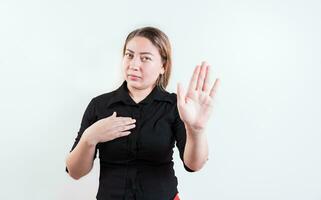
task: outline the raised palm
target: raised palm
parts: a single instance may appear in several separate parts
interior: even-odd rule
[[[191,78],[187,92],[186,93],[181,84],[177,84],[177,104],[180,117],[185,124],[192,128],[196,130],[202,130],[204,129],[213,109],[213,102],[220,80],[216,79],[211,89],[210,90],[209,75],[209,71],[210,67],[206,62],[202,62],[202,64],[195,67],[194,72]]]

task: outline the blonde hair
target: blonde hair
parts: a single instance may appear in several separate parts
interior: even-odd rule
[[[143,37],[149,40],[159,51],[162,61],[164,69],[164,74],[160,74],[156,81],[156,85],[160,87],[161,89],[165,90],[168,84],[171,73],[172,63],[172,57],[171,52],[172,54],[171,46],[168,38],[166,34],[157,28],[153,27],[143,27],[135,30],[129,33],[125,41],[125,43],[123,47],[123,56],[125,55],[126,47],[127,43],[133,38],[137,36]]]

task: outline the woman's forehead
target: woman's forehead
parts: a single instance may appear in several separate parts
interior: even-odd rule
[[[144,37],[134,37],[128,42],[126,46],[126,50],[131,51],[135,53],[146,53],[148,52],[154,54],[159,53],[159,52],[156,46],[154,46],[150,40]]]

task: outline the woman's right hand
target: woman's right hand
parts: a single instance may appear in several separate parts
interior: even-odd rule
[[[136,120],[131,118],[132,117],[116,117],[116,112],[112,112],[114,113],[110,116],[97,121],[85,130],[84,134],[87,138],[90,144],[95,145],[99,143],[110,141],[120,137],[126,136],[130,134],[131,133],[129,130],[134,128]]]

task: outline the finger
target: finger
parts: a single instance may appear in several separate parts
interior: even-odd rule
[[[135,124],[136,122],[136,120],[134,119],[128,119],[126,120],[120,120],[112,122],[112,126],[115,127],[124,126],[132,124]]]
[[[134,124],[129,124],[131,125],[119,126],[115,129],[118,131],[125,131],[135,128],[136,125]]]
[[[178,83],[177,86],[177,101],[178,105],[184,105],[185,103],[185,98],[186,94],[184,89],[181,83]]]
[[[132,132],[128,131],[122,131],[124,132],[119,132],[116,134],[116,138],[121,137],[123,137],[128,135]]]
[[[200,90],[201,91],[203,87],[204,80],[206,71],[206,65],[207,65],[205,61],[203,61],[201,65],[200,72],[198,76],[198,77],[197,83],[196,90]]]
[[[113,122],[111,126],[114,127],[119,127],[126,126],[131,124],[135,124],[135,122],[127,122],[119,121],[117,122]]]
[[[119,116],[119,117],[116,118],[120,120],[127,119],[133,119],[130,117]]]
[[[113,121],[112,121],[110,125],[110,126],[118,128],[117,127],[125,126],[126,125],[135,124],[136,122],[136,120],[134,119],[118,119]]]
[[[116,116],[117,114],[115,110],[112,114],[112,115],[109,116],[102,119],[100,120],[107,121],[112,120],[113,121],[118,118]]]
[[[133,118],[129,117],[118,117],[117,120],[118,121],[127,123],[125,122],[129,122],[134,120],[137,121]]]
[[[216,80],[211,90],[209,96],[210,94],[210,97],[214,98],[215,94],[216,95],[218,88],[220,84],[220,79],[216,79]]]
[[[198,64],[195,68],[189,84],[188,91],[194,91],[196,89],[198,76],[200,70],[200,66]]]
[[[119,122],[117,121],[124,122],[125,122],[133,120],[133,118],[129,117],[118,117],[114,120],[116,121]]]
[[[116,117],[117,114],[116,111],[114,111],[111,117]]]
[[[206,67],[206,70],[204,82],[202,90],[206,93],[210,92],[209,91],[209,89],[210,85],[209,87],[210,73],[210,67],[208,64]]]
[[[126,120],[125,120],[121,122],[123,126],[124,125],[127,125],[136,123],[136,120],[134,119],[128,119]]]

